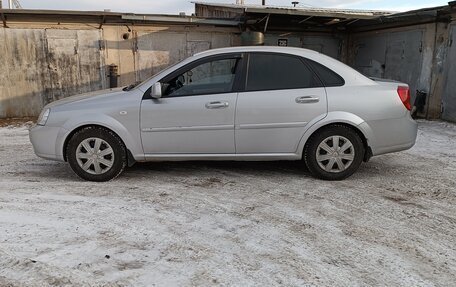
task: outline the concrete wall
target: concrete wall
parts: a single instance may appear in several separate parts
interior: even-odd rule
[[[239,36],[237,29],[178,25],[173,27],[148,25],[131,27],[116,25],[105,25],[99,29],[96,25],[62,25],[46,24],[27,25],[18,23],[7,28],[0,28],[0,105],[0,118],[11,117],[37,116],[45,104],[64,97],[100,89],[109,88],[108,66],[112,64],[117,65],[119,70],[118,85],[123,86],[143,80],[162,69],[179,61],[193,54],[207,49],[237,45]]]
[[[69,23],[57,22],[54,15],[49,18],[26,22],[8,22],[8,28],[0,28],[0,118],[9,117],[36,116],[45,104],[63,97],[109,87],[108,65],[117,65],[120,75],[118,79],[119,86],[124,86],[144,79],[164,68],[197,52],[213,48],[240,45],[240,29],[236,27],[225,27],[209,25],[163,24],[131,24]],[[287,38],[288,45],[313,49],[339,59],[368,75],[395,79],[409,83],[412,89],[412,102],[417,89],[426,91],[429,95],[425,109],[421,115],[430,118],[441,118],[456,121],[455,67],[456,55],[455,11],[452,17],[452,23],[441,22],[407,26],[364,32],[341,33],[297,32],[292,33],[268,31],[265,35],[265,45],[278,45],[278,39]]]

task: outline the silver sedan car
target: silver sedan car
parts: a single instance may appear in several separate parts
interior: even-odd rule
[[[117,177],[125,168],[137,162],[154,161],[222,160],[256,161],[291,160],[303,161],[312,175],[321,179],[340,180],[352,175],[363,162],[374,156],[409,149],[416,143],[417,125],[410,115],[410,93],[408,85],[392,81],[372,80],[337,60],[310,50],[295,48],[257,46],[216,49],[197,54],[155,75],[141,83],[124,88],[101,91],[66,98],[47,105],[43,110],[36,125],[30,131],[30,138],[36,154],[43,158],[68,162],[78,176],[89,181],[106,181]]]

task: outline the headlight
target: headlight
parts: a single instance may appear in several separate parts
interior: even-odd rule
[[[38,119],[37,124],[38,125],[44,126],[46,123],[48,119],[50,113],[50,109],[46,109],[42,111]]]

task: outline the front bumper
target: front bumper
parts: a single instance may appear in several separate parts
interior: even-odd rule
[[[43,158],[53,160],[64,161],[63,155],[63,151],[59,144],[59,137],[62,133],[62,128],[58,127],[54,127],[46,126],[34,125],[29,131],[29,137],[36,155]]]

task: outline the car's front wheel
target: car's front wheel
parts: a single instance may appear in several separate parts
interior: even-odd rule
[[[80,177],[85,180],[102,182],[110,180],[115,178],[125,169],[127,161],[127,155],[125,147],[123,143],[118,136],[111,131],[101,127],[86,127],[76,132],[68,142],[67,151],[67,159],[73,171]]]
[[[306,145],[304,152],[304,160],[309,170],[315,177],[326,180],[341,180],[346,178],[353,174],[359,167],[363,160],[365,151],[363,141],[356,131],[344,125],[333,125],[324,128],[311,136]]]

